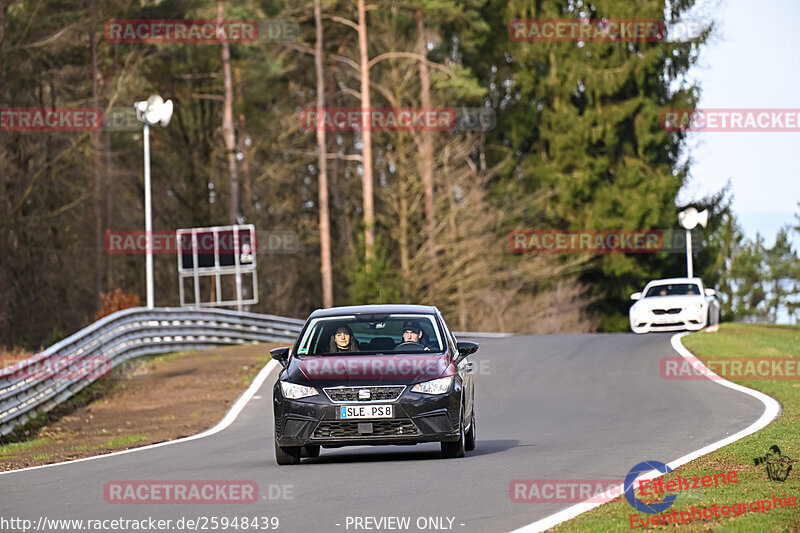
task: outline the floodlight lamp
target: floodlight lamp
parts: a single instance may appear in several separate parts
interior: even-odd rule
[[[694,207],[690,207],[679,213],[678,216],[681,226],[688,230],[695,228],[699,224],[704,227],[707,227],[708,217],[708,209],[698,212]]]
[[[150,126],[160,123],[165,128],[170,122],[173,111],[173,103],[170,99],[165,102],[159,95],[152,95],[145,101],[140,101],[133,104],[137,114],[137,119],[145,123]]]

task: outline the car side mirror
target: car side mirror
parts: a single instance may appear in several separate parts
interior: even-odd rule
[[[280,363],[283,368],[285,368],[288,366],[288,362],[290,347],[281,347],[270,350],[270,354],[272,358]]]
[[[469,355],[474,353],[479,349],[479,344],[477,343],[466,341],[460,341],[456,343],[459,355],[459,359],[463,359]]]
[[[716,290],[710,288],[706,288],[705,291],[705,295],[710,297],[716,295]]]
[[[630,299],[636,301],[641,299],[642,297],[642,292],[637,292],[632,294],[631,293]]]

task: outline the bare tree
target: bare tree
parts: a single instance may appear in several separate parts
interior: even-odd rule
[[[7,184],[6,160],[7,156],[5,146],[4,131],[0,128],[0,168],[4,169],[0,174],[0,247],[6,255],[8,251],[8,230],[2,223],[10,218],[10,203],[8,195]],[[10,286],[7,269],[3,267],[0,271],[0,334],[6,331],[11,300],[9,292]],[[5,0],[0,0],[0,108],[5,102],[5,65],[4,42],[5,14]]]
[[[91,133],[94,183],[93,191],[94,245],[95,294],[97,308],[100,309],[101,295],[103,291],[103,208],[102,203],[103,191],[103,164],[101,138],[101,132],[96,130]],[[90,34],[92,81],[92,95],[94,108],[99,108],[99,88],[98,51],[96,31],[97,13],[97,7],[96,0],[92,0],[90,8],[92,21],[90,28]]]
[[[224,92],[222,132],[225,145],[228,164],[230,190],[229,221],[232,225],[237,223],[239,210],[239,195],[238,172],[236,160],[236,146],[233,119],[233,85],[230,60],[230,46],[226,39],[221,39],[222,51],[222,59],[224,83]],[[218,0],[217,13],[217,18],[220,25],[224,17],[224,8],[222,0]]]
[[[323,307],[333,307],[333,297],[331,255],[329,207],[328,190],[326,133],[324,127],[317,127],[316,136],[318,152],[318,174],[319,218],[321,271],[323,295]],[[315,52],[314,56],[316,76],[317,108],[321,110],[325,107],[325,84],[323,68],[323,31],[320,0],[315,0],[314,7],[316,34]]]
[[[368,45],[365,0],[358,0],[358,29],[360,62],[361,100],[364,126],[362,134],[363,150],[363,197],[365,232],[365,247],[366,269],[370,271],[372,261],[374,257],[375,224],[374,219],[373,186],[373,170],[370,107],[370,87],[369,78],[370,64],[368,54]]]
[[[244,203],[242,209],[244,215],[247,216],[252,213],[253,205],[253,190],[252,177],[250,169],[250,138],[247,132],[245,115],[243,111],[244,107],[242,78],[241,75],[241,69],[237,68],[234,72],[237,89],[237,101],[241,109],[238,116],[239,130],[242,158],[242,167],[244,182]]]
[[[433,242],[435,235],[434,200],[433,195],[434,191],[433,168],[433,141],[432,132],[426,128],[421,132],[421,136],[415,136],[420,156],[419,161],[419,168],[425,192],[425,214],[427,225],[427,236],[431,241],[430,252],[431,266],[436,266],[435,242]],[[421,9],[416,9],[415,14],[417,33],[417,53],[423,58],[418,62],[421,88],[421,103],[423,109],[430,109],[431,105],[430,84],[430,77],[427,62],[424,58],[428,54]]]

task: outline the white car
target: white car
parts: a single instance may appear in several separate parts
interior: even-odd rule
[[[716,290],[709,288],[705,288],[701,279],[696,278],[673,278],[649,281],[643,291],[631,294],[631,299],[637,302],[631,306],[629,314],[631,328],[634,333],[645,333],[656,331],[700,330],[710,325],[719,323],[720,306],[715,296]]]

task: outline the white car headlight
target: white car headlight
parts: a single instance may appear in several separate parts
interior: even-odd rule
[[[287,382],[281,381],[281,386],[284,397],[291,399],[298,399],[312,396],[318,394],[318,392],[315,388]]]
[[[443,394],[447,392],[452,384],[453,378],[452,376],[449,377],[441,378],[417,384],[412,387],[412,392],[416,392],[428,394]]]

